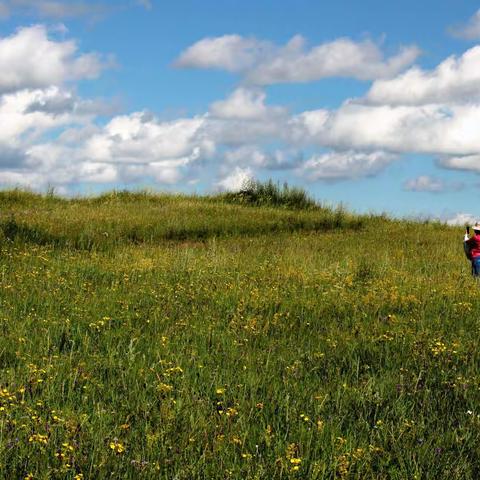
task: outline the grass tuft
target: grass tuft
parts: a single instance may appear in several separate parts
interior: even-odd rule
[[[243,205],[258,206],[270,206],[278,208],[281,207],[291,209],[299,209],[303,210],[310,209],[314,209],[319,207],[315,200],[309,196],[309,194],[302,188],[289,186],[286,182],[281,186],[271,180],[265,182],[250,179],[245,184],[238,192],[228,192],[221,195],[224,200],[231,203]]]

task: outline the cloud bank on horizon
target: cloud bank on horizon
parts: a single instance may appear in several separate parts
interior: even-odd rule
[[[382,44],[368,38],[358,41],[342,36],[327,42],[309,46],[304,36],[295,35],[282,45],[260,38],[229,33],[200,39],[178,53],[173,65],[178,69],[222,70],[234,76],[238,82],[229,94],[212,102],[203,113],[166,120],[148,111],[116,112],[108,100],[82,97],[78,92],[79,83],[95,81],[117,64],[114,55],[82,50],[78,41],[65,30],[60,33],[42,23],[20,27],[0,39],[0,184],[25,186],[40,190],[53,186],[66,194],[77,185],[141,185],[150,180],[161,186],[195,185],[206,171],[211,171],[209,189],[237,189],[247,179],[264,172],[288,172],[289,177],[310,184],[317,182],[329,183],[374,177],[409,154],[425,154],[434,157],[438,169],[480,173],[480,45],[467,46],[462,53],[450,55],[431,68],[422,68],[416,63],[421,57],[421,45],[401,45],[391,54],[385,53]],[[336,109],[316,106],[308,111],[293,112],[288,105],[268,103],[269,85],[321,82],[329,78],[355,79],[366,85],[365,94],[345,99]],[[0,16],[7,17],[19,11],[55,19],[103,14],[109,6],[81,1],[67,3],[53,0],[0,0]],[[462,182],[449,182],[431,175],[421,175],[404,183],[403,191],[439,193],[460,191],[466,187]],[[472,39],[480,37],[478,11],[471,19],[449,30],[458,37]],[[149,0],[130,3],[152,9]]]

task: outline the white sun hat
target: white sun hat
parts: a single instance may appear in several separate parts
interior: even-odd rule
[[[480,221],[477,221],[473,227],[473,230],[476,231],[480,231]]]

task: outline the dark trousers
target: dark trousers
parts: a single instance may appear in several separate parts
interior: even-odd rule
[[[474,257],[472,260],[472,275],[475,277],[480,277],[480,257]]]

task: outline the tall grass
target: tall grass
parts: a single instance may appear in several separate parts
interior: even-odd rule
[[[441,225],[394,221],[375,217],[360,217],[319,208],[305,210],[234,205],[210,199],[115,193],[96,198],[65,200],[16,192],[0,193],[2,236],[0,247],[0,478],[72,479],[137,478],[166,479],[477,479],[480,471],[480,377],[478,343],[480,334],[478,286],[471,278],[461,247],[461,231]]]
[[[318,208],[317,202],[302,188],[288,185],[286,182],[281,186],[271,180],[263,182],[249,178],[238,192],[228,192],[220,196],[229,202],[242,205],[263,206],[283,207],[291,209],[311,209]]]

